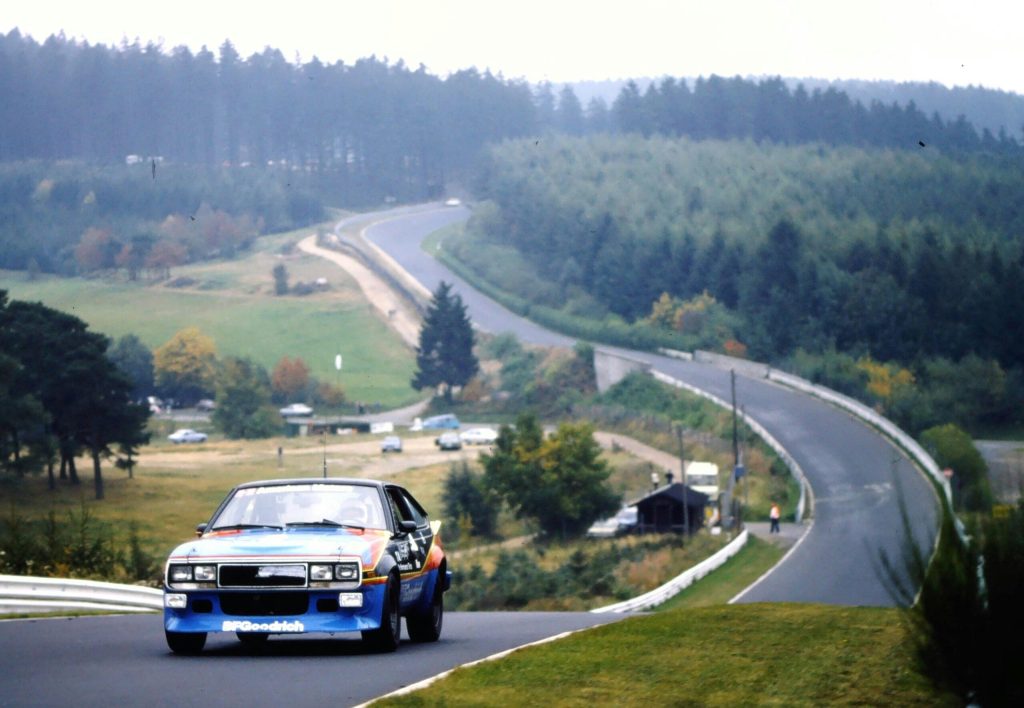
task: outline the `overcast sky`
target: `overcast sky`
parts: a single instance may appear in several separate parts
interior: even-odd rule
[[[746,0],[622,0],[518,0],[498,3],[487,0],[374,0],[319,2],[304,0],[264,3],[230,0],[25,0],[6,3],[0,17],[0,32],[16,28],[40,41],[57,32],[94,43],[119,45],[123,39],[161,42],[166,50],[178,45],[215,49],[228,38],[245,58],[267,46],[280,49],[288,60],[349,61],[375,54],[441,75],[472,66],[515,78],[556,83],[647,76],[734,75],[934,81],[948,85],[980,85],[1024,94],[1024,4],[1016,0]]]

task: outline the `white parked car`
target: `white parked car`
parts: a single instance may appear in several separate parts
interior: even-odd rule
[[[452,207],[456,207],[461,205],[461,201],[457,198],[450,198],[445,201],[445,206]]]
[[[460,450],[462,447],[462,443],[458,434],[453,432],[445,432],[435,439],[435,445],[441,450]]]
[[[463,444],[468,445],[489,445],[494,443],[498,437],[498,432],[494,429],[483,427],[469,429],[460,433],[460,438]]]
[[[394,435],[390,435],[383,438],[381,442],[381,449],[382,453],[393,452],[402,452],[402,441],[400,437]]]
[[[199,443],[206,442],[208,438],[206,434],[190,429],[179,429],[168,436],[168,439],[175,444],[190,443]]]
[[[279,410],[281,415],[285,417],[300,416],[308,416],[312,414],[313,410],[310,406],[300,403],[293,403]]]
[[[629,533],[635,529],[638,522],[638,511],[635,506],[622,508],[614,517],[595,522],[587,531],[587,536],[591,538],[612,538]]]

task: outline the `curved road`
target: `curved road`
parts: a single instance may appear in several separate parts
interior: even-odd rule
[[[814,492],[814,522],[800,544],[771,573],[739,598],[743,602],[776,601],[818,602],[831,604],[885,606],[894,604],[877,571],[881,551],[899,558],[903,536],[895,486],[902,488],[918,542],[930,548],[937,522],[937,500],[930,484],[888,440],[852,417],[828,404],[761,379],[748,378],[737,372],[737,402],[790,452],[803,469]],[[466,208],[429,207],[394,217],[368,228],[364,234],[432,292],[442,279],[453,284],[453,291],[461,296],[475,325],[488,332],[512,332],[525,342],[549,345],[571,345],[575,339],[551,332],[516,315],[481,294],[423,251],[420,244],[429,232],[469,217]],[[729,401],[730,373],[716,366],[606,347],[649,363],[655,369]]]

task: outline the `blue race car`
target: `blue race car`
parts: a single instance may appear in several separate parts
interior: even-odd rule
[[[433,642],[440,637],[443,619],[443,595],[452,581],[438,534],[440,521],[431,522],[420,504],[402,487],[389,483],[357,479],[288,479],[245,483],[232,490],[207,523],[197,526],[197,539],[178,546],[168,558],[165,575],[164,620],[167,645],[176,653],[199,654],[210,632],[235,632],[240,642],[261,643],[273,634],[361,632],[364,642],[377,651],[393,651],[398,648],[403,615],[412,641]]]

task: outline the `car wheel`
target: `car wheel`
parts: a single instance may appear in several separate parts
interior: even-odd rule
[[[263,632],[236,632],[236,636],[241,643],[247,645],[262,645],[269,639],[269,633]]]
[[[167,644],[171,651],[177,654],[195,655],[200,653],[205,645],[207,637],[207,633],[190,633],[172,632],[164,630]]]
[[[401,617],[399,613],[399,602],[400,582],[396,574],[391,574],[388,580],[385,592],[380,627],[374,630],[366,630],[362,632],[362,637],[365,643],[374,650],[383,653],[396,651],[400,642],[401,622]]]
[[[442,586],[442,581],[445,571],[444,567],[439,568],[431,604],[426,610],[411,614],[407,618],[407,628],[410,638],[416,642],[433,642],[439,639],[443,625],[444,605]]]

